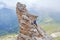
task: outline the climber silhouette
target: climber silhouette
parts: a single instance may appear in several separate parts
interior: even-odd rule
[[[36,20],[34,20],[32,24],[31,22],[32,26],[34,24],[37,26]]]
[[[34,24],[37,26],[36,20],[34,20]]]

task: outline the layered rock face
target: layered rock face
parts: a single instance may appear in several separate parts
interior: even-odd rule
[[[34,23],[34,22],[37,18],[37,16],[29,14],[28,10],[26,9],[26,5],[24,4],[22,4],[18,2],[16,6],[16,10],[18,18],[20,29],[19,34],[17,38],[17,40],[52,40],[52,37],[45,33],[45,32],[42,28],[35,24]]]

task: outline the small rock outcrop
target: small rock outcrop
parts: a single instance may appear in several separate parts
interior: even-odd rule
[[[24,4],[22,4],[18,2],[16,6],[16,11],[18,18],[20,29],[19,34],[17,38],[17,40],[52,40],[52,37],[47,34],[46,33],[43,29],[36,24],[37,23],[33,21],[37,21],[36,20],[38,16],[37,16],[30,14],[29,13],[27,9],[26,10],[26,5]]]

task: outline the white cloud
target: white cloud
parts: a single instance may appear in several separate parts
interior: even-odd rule
[[[57,0],[39,0],[41,1],[37,1],[32,4],[32,7],[38,10],[44,8],[48,8],[56,11],[60,11],[60,1],[59,0],[55,1]]]
[[[4,6],[4,4],[0,4],[0,8],[1,10]]]
[[[19,2],[26,4],[28,8],[33,8],[37,10],[43,9],[44,8],[48,8],[56,11],[60,11],[60,0],[0,0],[0,1],[5,3],[7,6],[7,7],[11,8],[9,7],[14,8],[16,7],[16,3]]]
[[[6,5],[5,3],[1,2],[0,3],[0,9],[4,8]]]

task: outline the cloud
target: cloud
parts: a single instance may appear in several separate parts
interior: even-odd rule
[[[5,3],[7,7],[11,8],[15,8],[16,7],[16,3],[19,2],[20,2],[27,5],[27,8],[32,8],[36,10],[39,10],[44,8],[48,8],[53,10],[54,11],[60,11],[60,0],[0,0],[1,2]]]
[[[38,0],[34,2],[31,7],[36,9],[39,10],[44,8],[48,8],[56,11],[60,11],[60,0],[55,1],[57,0],[42,0],[38,1]]]
[[[0,9],[4,8],[6,5],[5,3],[1,2],[0,3]]]
[[[12,9],[15,9],[17,1],[15,0],[0,0],[0,3],[3,3],[7,5],[5,7]]]

